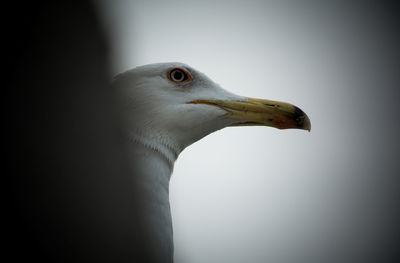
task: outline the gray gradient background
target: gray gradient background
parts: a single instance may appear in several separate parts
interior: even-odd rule
[[[397,253],[398,191],[398,173],[399,121],[398,117],[399,41],[396,30],[395,10],[381,4],[366,2],[341,4],[325,1],[121,1],[98,1],[106,30],[112,41],[112,57],[114,74],[143,64],[172,61],[184,62],[203,72],[226,89],[240,95],[285,101],[297,105],[310,116],[313,131],[288,130],[284,131],[263,127],[228,128],[212,134],[186,149],[177,160],[170,187],[174,233],[176,262],[386,262]]]

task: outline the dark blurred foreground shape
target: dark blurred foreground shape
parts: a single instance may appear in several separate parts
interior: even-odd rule
[[[134,178],[128,167],[128,161],[124,153],[122,139],[109,85],[110,78],[106,38],[101,29],[95,10],[89,1],[65,1],[49,4],[21,3],[9,4],[2,10],[10,15],[3,23],[6,27],[6,47],[3,51],[8,55],[7,74],[3,75],[7,83],[6,94],[3,98],[3,143],[6,156],[3,178],[7,180],[7,196],[4,200],[10,209],[4,216],[7,220],[5,241],[7,253],[15,263],[23,259],[42,262],[139,262],[148,262],[151,251],[145,250],[144,235],[139,234],[140,214],[134,189]]]

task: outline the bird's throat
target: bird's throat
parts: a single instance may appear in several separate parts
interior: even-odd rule
[[[163,136],[152,133],[138,132],[127,132],[127,137],[130,142],[134,144],[129,147],[134,147],[138,148],[139,146],[143,146],[148,149],[156,152],[167,161],[171,169],[171,174],[172,172],[174,163],[182,149],[167,142],[169,141]],[[148,134],[152,134],[151,136]]]

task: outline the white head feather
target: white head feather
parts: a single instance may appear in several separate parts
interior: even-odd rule
[[[114,85],[118,91],[123,114],[128,130],[130,138],[140,142],[162,153],[172,163],[184,148],[207,135],[238,121],[233,119],[219,118],[227,112],[218,107],[202,104],[190,104],[189,102],[200,99],[211,100],[224,100],[247,101],[245,97],[233,94],[225,90],[202,73],[182,63],[157,63],[138,67],[116,76]],[[189,73],[191,80],[183,83],[174,82],[168,78],[168,72],[175,68],[181,68]]]

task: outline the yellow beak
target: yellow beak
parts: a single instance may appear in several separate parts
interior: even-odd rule
[[[223,117],[240,120],[241,121],[237,123],[230,126],[269,126],[281,129],[301,129],[311,131],[311,124],[307,115],[299,108],[291,104],[283,102],[250,98],[247,97],[248,101],[234,101],[212,100],[196,100],[189,102],[192,104],[205,104],[219,107],[227,112]]]

